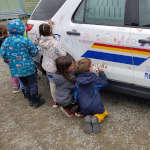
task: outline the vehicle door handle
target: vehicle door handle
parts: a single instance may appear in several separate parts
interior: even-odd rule
[[[140,39],[138,42],[143,44],[150,43],[150,41],[148,40]]]
[[[69,35],[71,35],[80,36],[80,33],[78,32],[70,31],[65,32]]]

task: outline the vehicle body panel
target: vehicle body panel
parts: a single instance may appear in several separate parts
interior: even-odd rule
[[[102,25],[86,23],[80,23],[73,20],[74,15],[80,6],[83,0],[67,0],[54,15],[51,19],[53,20],[54,24],[54,34],[59,35],[61,43],[66,47],[67,52],[73,56],[77,60],[83,58],[90,58],[95,65],[95,66],[104,65],[108,65],[104,70],[108,78],[113,85],[116,81],[116,87],[120,87],[124,85],[124,91],[128,86],[130,91],[136,95],[144,95],[145,92],[146,98],[148,98],[150,87],[150,53],[150,43],[143,43],[139,40],[145,40],[150,41],[150,28],[143,28],[136,26],[137,22],[139,21],[137,13],[138,13],[138,0],[134,0],[135,3],[127,0],[128,4],[125,9],[126,9],[125,19],[128,24],[133,18],[134,22],[132,25],[117,26],[113,25]],[[38,30],[40,23],[47,23],[47,20],[43,21],[39,20],[29,20],[28,23],[34,25],[33,29],[28,33],[29,37],[33,40],[39,39],[39,34]],[[128,5],[131,4],[135,4],[135,13],[128,18],[129,14],[132,13],[132,9]]]

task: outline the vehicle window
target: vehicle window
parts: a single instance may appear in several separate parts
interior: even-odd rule
[[[146,0],[142,1],[144,0],[139,0],[139,26],[150,26],[150,0]]]
[[[59,8],[63,5],[66,0],[41,0],[38,6],[33,13],[31,17],[32,20],[47,20],[55,15],[55,14]]]
[[[126,4],[126,0],[85,0],[87,1],[83,2],[84,4],[81,4],[81,6],[76,12],[74,16],[74,20],[80,22],[84,17],[84,22],[90,24],[108,25],[122,25],[120,26],[124,25],[124,20]],[[84,10],[84,6],[82,5],[85,5],[85,9]],[[85,15],[83,18],[83,14]]]
[[[83,21],[84,15],[85,1],[83,1],[76,12],[74,16],[74,21],[80,23],[84,22]]]
[[[85,21],[85,22],[90,23],[98,24],[115,25],[124,25],[124,21],[125,7],[125,1],[127,0],[87,0],[86,12]]]
[[[138,0],[126,0],[126,5],[125,18],[125,22],[124,20],[125,24],[125,25],[130,26],[138,26],[139,24],[139,4]]]

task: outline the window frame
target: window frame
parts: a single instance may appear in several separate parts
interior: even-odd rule
[[[138,28],[146,29],[150,29],[150,26],[139,26],[138,24]],[[140,22],[140,4],[138,7],[138,18]],[[139,0],[138,1],[138,3],[140,3]]]
[[[46,2],[42,2],[45,0],[40,0],[39,1],[37,4],[30,17],[30,20],[34,20],[39,21],[37,20],[43,21],[47,20],[55,15],[57,12],[64,4],[67,0],[63,0],[62,2],[58,1],[56,2],[55,0],[55,2],[52,0],[46,0],[44,1]],[[50,8],[48,7],[49,8],[47,8],[48,5],[49,6],[50,2],[53,8],[54,7],[57,8],[53,10],[56,10],[51,12]],[[43,15],[39,14],[41,13],[41,10],[43,10]],[[45,9],[41,9],[43,8],[43,6]],[[44,4],[47,4],[47,6],[46,5]],[[47,7],[46,8],[45,7],[45,6]]]
[[[129,5],[129,4],[131,0],[126,0],[125,9],[124,21],[124,25],[116,25],[102,24],[90,23],[86,23],[85,20],[85,13],[87,12],[85,12],[87,1],[87,0],[82,0],[74,12],[71,19],[72,23],[81,24],[96,25],[105,26],[109,26],[124,27],[128,27],[137,28],[140,26],[136,25],[132,24],[134,25],[126,25],[126,21],[125,23],[126,20],[125,20],[127,16],[131,15],[127,10],[127,8],[132,12],[131,8],[126,7]],[[85,1],[84,8],[83,22],[78,22],[74,20],[74,18],[76,14],[76,13],[81,5],[84,1]],[[139,20],[139,5],[138,6],[136,5],[135,7],[137,11],[138,15],[136,17],[136,14],[134,19],[137,20]],[[133,0],[135,1],[139,4],[139,0]]]

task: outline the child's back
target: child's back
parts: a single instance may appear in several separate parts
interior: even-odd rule
[[[12,77],[21,77],[28,76],[34,74],[36,70],[35,67],[32,57],[36,55],[37,51],[37,47],[33,44],[32,43],[28,38],[24,38],[23,36],[25,29],[24,25],[23,24],[19,19],[14,19],[16,20],[9,21],[8,26],[9,36],[4,42],[2,45],[1,52],[1,54],[4,59],[4,60],[9,62],[10,72],[11,70]]]
[[[74,71],[74,62],[72,58],[73,57],[67,56],[62,56],[56,59],[56,61],[57,73],[53,75],[54,81],[56,85],[56,101],[61,107],[62,112],[63,112],[69,117],[71,117],[73,114],[74,113],[78,111],[77,108],[78,108],[77,104],[73,103],[73,97],[75,81],[75,77],[73,73]]]
[[[105,72],[100,72],[99,75],[99,77],[96,76],[95,73],[91,72],[86,72],[79,75],[78,76],[76,80],[76,85],[78,88],[78,96],[79,104],[83,114],[86,115],[90,115],[100,113],[100,114],[104,112],[104,106],[102,102],[101,103],[101,98],[99,90],[100,85],[101,86],[103,86],[107,84],[106,77],[104,73]]]
[[[52,32],[52,28],[51,25],[45,24],[41,24],[39,28],[39,30],[41,38],[39,42],[39,46],[43,49],[43,55],[42,66],[45,71],[50,73],[54,73],[56,72],[56,68],[55,61],[58,57],[63,56],[67,55],[66,54],[66,53],[60,42],[55,38]]]
[[[62,105],[70,103],[72,101],[74,89],[74,84],[69,81],[65,78],[64,77],[63,75],[59,74],[54,74],[53,77],[54,77],[54,81],[56,85],[56,101],[57,103]]]
[[[102,69],[103,68],[99,68],[99,77],[94,73],[93,72],[93,66],[91,61],[92,60],[84,58],[86,59],[81,59],[77,64],[77,71],[78,75],[76,79],[76,83],[75,85],[76,89],[75,94],[75,99],[78,100],[82,112],[84,116],[88,115],[100,114],[104,113],[104,106],[101,100],[99,89],[107,84],[107,79]]]

